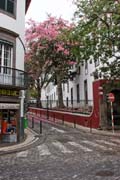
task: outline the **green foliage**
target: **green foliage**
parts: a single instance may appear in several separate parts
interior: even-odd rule
[[[77,18],[78,22],[77,21],[77,26],[73,34],[73,38],[74,40],[78,39],[80,41],[80,45],[79,49],[75,49],[74,52],[78,58],[79,62],[83,61],[84,60],[90,60],[91,58],[95,61],[99,59],[101,63],[102,68],[98,69],[102,74],[108,78],[115,77],[120,77],[119,69],[120,65],[120,54],[117,52],[120,52],[120,1],[118,0],[76,0],[75,3],[77,7],[77,9],[75,13],[75,17]],[[115,69],[116,66],[116,71]]]
[[[110,92],[115,89],[117,90],[118,89],[119,91],[120,87],[120,82],[116,80],[112,79],[114,80],[108,81],[110,80],[106,81],[107,82],[102,85],[103,87],[103,89],[106,94]]]
[[[37,92],[35,88],[31,88],[30,91],[29,95],[31,95],[29,96],[36,99],[37,97]]]

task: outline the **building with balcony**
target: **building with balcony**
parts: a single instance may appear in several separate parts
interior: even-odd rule
[[[27,75],[24,71],[24,56],[25,50],[24,43],[25,21],[25,13],[26,13],[29,6],[31,0],[1,0],[0,3],[0,141],[3,142],[14,142],[19,141],[23,138],[24,134],[23,124],[24,110],[24,90],[26,89],[27,85],[27,80],[26,82]]]

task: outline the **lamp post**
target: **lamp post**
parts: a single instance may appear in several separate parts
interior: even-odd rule
[[[47,105],[46,103],[47,107],[46,108],[47,110],[47,119],[49,119],[49,109],[48,98],[48,94],[46,97],[47,101]]]
[[[18,142],[20,142],[23,137],[24,139],[24,128],[23,124],[24,116],[24,108],[23,103],[24,105],[24,101],[25,95],[24,97],[24,93],[23,89],[20,93],[20,97],[19,95],[20,101],[20,108],[19,115],[18,128]]]

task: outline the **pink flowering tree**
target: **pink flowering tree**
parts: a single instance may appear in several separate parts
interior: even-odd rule
[[[47,84],[52,81],[56,83],[57,84],[58,96],[58,103],[59,107],[63,107],[63,105],[62,84],[66,76],[68,79],[69,68],[70,70],[71,65],[75,60],[74,56],[72,52],[73,44],[68,38],[74,26],[67,21],[66,21],[60,18],[58,19],[54,17],[48,16],[47,20],[41,23],[38,23],[34,21],[30,20],[28,23],[29,26],[26,30],[26,44],[27,50],[25,58],[26,70],[31,74],[35,81],[35,85],[34,88],[36,88],[38,93],[37,97],[38,101],[37,106],[41,106],[40,100],[41,98],[41,90],[43,86],[47,83]]]

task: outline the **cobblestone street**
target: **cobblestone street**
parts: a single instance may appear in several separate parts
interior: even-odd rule
[[[49,124],[43,124],[43,134],[39,136],[39,140],[35,143],[23,149],[19,152],[9,154],[0,156],[1,165],[0,163],[0,180],[45,180],[106,180],[120,180],[120,170],[119,172],[120,162],[119,158],[120,154],[120,141],[118,138],[114,137],[100,135],[88,133],[72,128],[59,126],[52,126]],[[38,126],[36,124],[34,130],[38,133]]]

